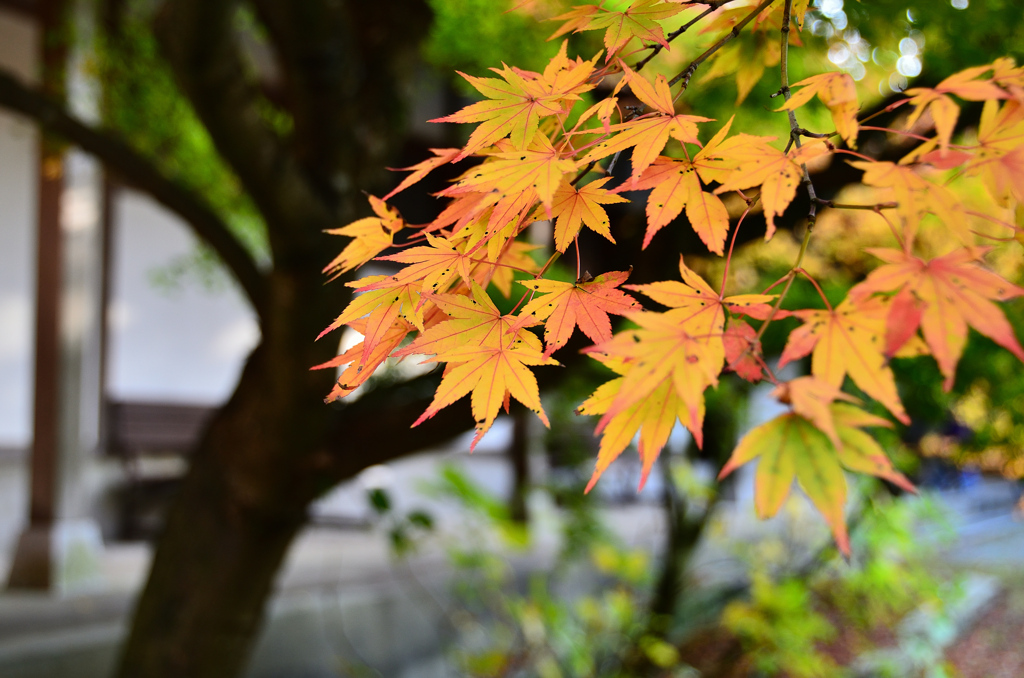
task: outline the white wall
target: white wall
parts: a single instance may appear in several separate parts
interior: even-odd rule
[[[137,192],[123,191],[117,203],[115,213],[114,279],[109,319],[111,323],[108,376],[108,393],[117,400],[173,401],[195,403],[218,403],[229,397],[245,358],[260,336],[255,318],[233,284],[209,288],[186,275],[181,285],[173,289],[161,288],[153,283],[153,273],[192,252],[196,242],[184,225],[173,215]]]
[[[31,438],[31,410],[34,345],[35,248],[34,227],[36,211],[36,135],[33,127],[22,119],[0,112],[0,447],[25,447]],[[26,18],[0,11],[0,65],[26,79],[32,75],[36,45],[36,32]]]

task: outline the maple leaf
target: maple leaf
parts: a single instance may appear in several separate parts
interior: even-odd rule
[[[711,252],[722,255],[725,241],[729,228],[729,215],[725,206],[717,195],[703,190],[697,171],[696,161],[677,160],[661,156],[644,171],[634,185],[624,184],[621,188],[632,190],[653,189],[648,197],[646,211],[648,225],[642,247],[646,249],[655,234],[679,215],[684,207],[691,226]]]
[[[343,274],[368,262],[384,250],[392,246],[394,234],[405,226],[396,209],[387,206],[384,201],[373,196],[369,196],[369,202],[377,216],[360,219],[341,228],[325,230],[328,234],[345,236],[353,238],[338,256],[322,270],[332,280]]]
[[[400,317],[421,330],[425,329],[420,291],[421,282],[413,280],[399,280],[394,276],[369,276],[345,285],[356,288],[357,295],[350,302],[343,312],[324,330],[318,335],[317,340],[337,328],[365,317],[363,351],[368,357]]]
[[[658,21],[677,14],[685,9],[683,5],[657,0],[637,0],[622,11],[614,11],[591,5],[575,7],[569,12],[550,19],[566,21],[549,39],[553,39],[571,31],[578,32],[593,30],[606,29],[604,40],[609,60],[634,37],[663,45],[668,48],[662,28]]]
[[[491,426],[508,394],[536,413],[545,425],[549,424],[540,402],[537,381],[527,366],[558,365],[557,361],[541,354],[539,341],[535,335],[523,328],[513,328],[516,317],[502,315],[480,286],[474,283],[470,295],[433,295],[434,302],[453,318],[429,329],[403,350],[395,353],[396,357],[417,353],[433,353],[434,357],[427,360],[447,363],[444,376],[431,404],[412,425],[416,426],[432,417],[442,409],[471,393],[471,405],[477,432],[471,446],[471,451]]]
[[[774,297],[770,295],[741,295],[724,298],[713,290],[708,283],[686,266],[681,257],[679,265],[682,281],[663,281],[641,285],[628,285],[627,289],[640,292],[657,302],[671,308],[684,312],[686,322],[696,340],[705,346],[706,354],[711,364],[719,367],[725,359],[724,332],[727,311],[746,314],[764,320],[772,310],[768,304]]]
[[[359,342],[343,353],[331,360],[311,368],[313,370],[333,368],[348,366],[338,378],[334,387],[324,401],[331,402],[349,395],[359,386],[364,383],[400,344],[414,328],[404,320],[400,319],[384,332],[380,340],[368,351],[364,350],[364,342]],[[348,327],[365,335],[367,322],[364,318],[348,322]]]
[[[573,61],[565,58],[566,44],[560,54],[543,75],[504,66],[501,70],[491,69],[502,78],[481,78],[459,73],[476,89],[488,99],[470,105],[451,115],[429,121],[432,122],[480,123],[455,160],[459,160],[508,136],[514,149],[523,149],[533,140],[542,118],[567,112],[567,105],[578,100],[582,94],[595,86],[587,82],[595,62]]]
[[[794,148],[787,154],[762,142],[745,145],[734,169],[727,180],[715,190],[715,194],[757,186],[761,187],[760,199],[763,205],[767,222],[766,241],[771,239],[775,231],[774,218],[782,214],[795,197],[797,188],[803,179],[803,164],[812,158],[828,152],[827,146],[821,141],[805,144],[800,149]]]
[[[459,180],[455,187],[443,191],[441,195],[456,195],[461,192],[496,192],[504,199],[510,196],[519,195],[532,190],[549,209],[555,192],[561,182],[563,175],[576,169],[576,162],[570,158],[563,157],[562,153],[554,147],[545,135],[538,132],[525,150],[490,154],[492,159],[472,169]]]
[[[424,235],[429,245],[412,247],[392,255],[382,257],[378,259],[410,264],[398,273],[383,281],[363,287],[364,292],[379,289],[399,283],[409,283],[420,282],[420,292],[445,292],[459,275],[468,282],[471,278],[472,259],[461,251],[459,247],[445,239],[428,233]]]
[[[857,404],[859,400],[843,392],[835,386],[815,376],[804,376],[778,385],[771,395],[779,401],[791,405],[794,412],[811,422],[828,437],[837,450],[842,448],[842,443],[838,435],[833,417],[831,406],[837,399]]]
[[[726,358],[727,368],[733,370],[742,378],[752,383],[760,381],[763,375],[763,368],[757,357],[761,352],[760,343],[757,339],[757,333],[750,325],[740,319],[730,323],[723,336],[723,344]]]
[[[914,109],[907,121],[907,128],[911,129],[926,110],[930,110],[941,149],[944,153],[954,132],[959,113],[959,107],[948,94],[953,94],[966,101],[980,101],[1007,98],[1007,93],[998,86],[989,80],[976,80],[977,77],[991,70],[991,66],[986,65],[967,69],[946,78],[934,88],[912,88],[905,91],[910,96],[909,103]]]
[[[856,87],[852,77],[848,73],[838,72],[829,72],[807,78],[792,85],[803,88],[792,95],[790,99],[777,110],[792,110],[805,105],[815,94],[830,111],[836,130],[851,148],[856,148],[856,140],[859,127],[856,118],[858,107]]]
[[[530,301],[519,314],[522,319],[517,325],[533,324],[537,321],[546,321],[544,336],[547,347],[543,355],[548,356],[567,342],[576,326],[595,343],[609,341],[612,337],[611,324],[607,314],[623,315],[629,312],[639,310],[639,304],[630,296],[617,289],[629,276],[629,271],[606,273],[590,280],[573,283],[545,279],[518,281],[522,286],[544,295]]]
[[[966,163],[966,172],[973,175],[980,175],[989,193],[1001,207],[1009,207],[1011,198],[1024,203],[1024,115],[1024,105],[1016,101],[1010,101],[1000,107],[996,101],[987,101],[984,106],[978,130],[978,146],[974,155]]]
[[[710,121],[710,118],[675,113],[672,96],[665,76],[659,74],[653,85],[642,76],[624,66],[627,80],[635,96],[657,113],[613,125],[608,128],[611,132],[619,132],[614,137],[597,145],[581,160],[581,164],[592,162],[629,148],[634,148],[632,158],[634,182],[658,156],[670,138],[699,146],[696,123]]]
[[[551,208],[551,218],[555,219],[554,229],[555,247],[560,252],[565,252],[584,224],[613,243],[614,239],[610,233],[609,218],[602,205],[629,202],[628,200],[603,188],[610,176],[589,183],[582,187],[573,186],[566,177],[553,196]]]
[[[851,299],[862,299],[877,292],[905,291],[924,306],[919,313],[889,313],[886,322],[888,326],[910,325],[902,333],[915,333],[918,322],[925,339],[945,378],[944,389],[952,388],[957,364],[965,346],[968,325],[1024,360],[1024,352],[1003,312],[992,301],[1002,301],[1024,295],[1024,290],[982,267],[974,261],[980,249],[972,252],[963,248],[927,261],[898,250],[886,249],[867,249],[886,263],[870,273],[866,280],[854,287],[850,293]]]
[[[884,162],[850,161],[850,165],[864,171],[862,182],[867,185],[892,190],[897,203],[896,211],[903,221],[908,240],[913,240],[917,227],[924,215],[930,212],[936,213],[942,221],[955,228],[958,220],[954,216],[957,210],[957,201],[947,188],[929,181],[922,177],[913,166]]]
[[[839,389],[847,374],[861,390],[884,405],[903,423],[910,423],[897,393],[893,374],[882,351],[886,319],[889,309],[889,300],[880,298],[860,300],[851,296],[833,310],[799,310],[791,313],[806,322],[791,333],[779,362],[780,369],[790,362],[804,357],[813,351],[811,373]]]
[[[846,498],[846,481],[841,467],[882,478],[912,492],[916,491],[912,484],[901,474],[893,469],[885,453],[874,439],[859,429],[866,426],[892,426],[887,422],[846,403],[832,403],[824,415],[832,419],[836,436],[843,446],[839,450],[815,423],[796,412],[786,413],[750,431],[740,442],[720,473],[719,478],[724,478],[737,468],[759,458],[755,479],[755,507],[760,518],[770,518],[776,514],[788,497],[794,478],[825,518],[841,551],[848,556],[850,552],[843,510]]]
[[[425,176],[438,167],[453,162],[459,155],[462,149],[458,148],[435,149],[430,149],[434,156],[412,166],[405,168],[392,169],[392,171],[412,171],[412,173],[404,179],[390,192],[382,200],[387,200],[398,193],[422,180]]]
[[[638,491],[642,490],[657,457],[667,442],[676,421],[686,421],[689,417],[688,408],[676,392],[671,377],[665,377],[653,389],[650,396],[628,407],[612,418],[603,430],[594,471],[584,492],[589,492],[596,484],[602,474],[639,433],[638,451],[642,462],[641,476]],[[623,385],[624,377],[618,377],[603,384],[575,410],[581,415],[598,415],[605,414]],[[614,370],[625,372],[624,362],[605,359],[604,363]]]

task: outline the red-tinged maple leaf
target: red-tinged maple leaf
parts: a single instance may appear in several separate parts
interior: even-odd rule
[[[323,270],[332,280],[345,273],[366,263],[374,258],[384,250],[392,246],[394,234],[405,226],[396,209],[386,206],[385,201],[369,195],[369,202],[377,216],[360,219],[341,228],[326,230],[327,234],[347,236],[352,239],[338,256]]]
[[[611,234],[608,215],[601,205],[628,202],[628,200],[603,188],[609,177],[591,182],[581,187],[573,186],[566,177],[552,198],[551,217],[555,220],[554,229],[555,247],[560,252],[565,252],[584,224],[613,243],[615,242]]]
[[[537,381],[527,366],[558,365],[557,361],[541,354],[538,337],[525,329],[513,329],[512,324],[517,318],[502,315],[479,285],[474,284],[470,295],[434,295],[433,301],[452,318],[429,329],[402,351],[395,352],[395,358],[410,354],[434,353],[433,361],[447,363],[444,376],[431,404],[412,426],[417,425],[434,416],[438,411],[471,393],[471,403],[477,434],[471,445],[471,451],[490,427],[509,394],[536,413],[547,426],[548,421],[540,402]]]
[[[918,321],[923,335],[945,378],[944,389],[952,388],[957,364],[965,346],[968,325],[1024,360],[1024,352],[1003,312],[991,301],[1002,301],[1024,295],[1024,290],[980,266],[975,260],[979,253],[961,249],[927,261],[898,250],[886,249],[868,249],[886,263],[868,274],[868,278],[850,291],[851,299],[862,299],[876,292],[907,291],[923,304],[923,311],[913,316],[888,314],[887,322],[889,326]]]
[[[666,78],[659,74],[653,84],[640,75],[624,67],[629,84],[635,96],[656,113],[613,125],[608,130],[618,133],[610,139],[597,145],[581,160],[581,164],[588,163],[629,148],[634,148],[632,156],[633,176],[634,181],[657,158],[670,138],[699,146],[696,123],[711,121],[707,117],[675,114],[672,97]]]
[[[472,133],[467,143],[455,160],[461,159],[508,136],[514,149],[524,149],[533,140],[542,118],[567,112],[569,105],[580,99],[580,95],[594,87],[588,80],[595,62],[573,61],[564,58],[565,44],[557,64],[565,67],[547,69],[543,75],[504,66],[501,70],[491,69],[502,78],[481,78],[459,73],[487,99],[470,105],[455,114],[432,120],[430,122],[481,123]]]
[[[608,341],[583,350],[587,353],[595,353],[625,360],[627,365],[622,384],[615,398],[596,427],[596,433],[601,433],[619,414],[648,397],[667,378],[671,379],[676,394],[683,403],[681,421],[690,431],[699,447],[703,441],[704,390],[711,385],[717,385],[717,377],[722,367],[723,355],[708,352],[708,328],[687,309],[673,309],[664,313],[644,312],[630,313],[625,316],[638,327],[618,333]]]
[[[472,259],[457,246],[443,238],[434,236],[428,233],[424,235],[429,244],[409,248],[395,254],[378,259],[409,264],[399,272],[378,283],[363,286],[363,291],[370,291],[400,283],[420,282],[420,292],[445,293],[460,275],[465,282],[471,280]]]
[[[929,212],[935,213],[941,220],[955,230],[959,220],[955,217],[958,202],[949,189],[927,180],[919,174],[916,168],[908,165],[883,162],[852,161],[848,164],[864,171],[862,183],[874,187],[891,189],[897,203],[896,211],[903,221],[907,238],[912,241],[922,217]]]
[[[685,262],[680,257],[680,273],[682,281],[663,281],[641,285],[628,285],[627,289],[640,292],[657,302],[671,308],[684,312],[687,326],[694,339],[705,346],[706,355],[710,364],[714,365],[717,373],[726,355],[723,341],[727,311],[749,315],[758,319],[765,319],[772,310],[768,303],[775,298],[770,295],[742,295],[724,298],[713,290],[708,283],[686,266]]]
[[[420,301],[420,281],[401,281],[392,276],[372,276],[345,284],[356,289],[357,294],[341,314],[316,338],[318,339],[337,328],[365,317],[363,350],[368,356],[384,338],[389,329],[401,318],[424,330],[424,309]]]
[[[627,313],[640,310],[639,304],[630,296],[617,289],[629,276],[629,271],[606,273],[590,280],[573,283],[551,280],[522,280],[520,284],[543,295],[532,300],[520,312],[521,321],[517,325],[532,325],[539,321],[546,321],[544,336],[546,345],[545,356],[549,356],[567,342],[576,327],[595,343],[609,341],[612,337],[611,323],[608,314],[623,315]]]
[[[966,173],[980,176],[989,193],[1001,207],[1009,207],[1011,198],[1024,203],[1024,105],[1017,101],[1009,101],[1001,106],[996,101],[987,101],[984,106],[978,130],[978,146],[974,155],[966,164]]]
[[[426,329],[411,343],[395,353],[395,357],[423,354],[436,355],[445,353],[463,345],[478,345],[497,346],[508,342],[513,338],[522,339],[539,352],[542,348],[540,340],[536,335],[526,332],[511,333],[513,324],[522,319],[509,315],[502,315],[481,286],[473,282],[469,293],[458,293],[429,295],[430,301],[447,315],[448,319]]]
[[[730,323],[723,336],[723,342],[726,359],[726,368],[734,371],[742,378],[752,383],[760,381],[763,375],[763,368],[758,359],[762,352],[756,331],[748,324],[741,320],[735,320]]]
[[[901,422],[910,423],[898,395],[892,372],[883,353],[886,319],[889,309],[889,300],[880,298],[857,300],[849,297],[834,310],[799,310],[791,313],[806,322],[791,333],[779,363],[780,369],[790,362],[804,357],[813,351],[811,373],[839,389],[846,374],[864,392],[887,407]]]
[[[460,154],[462,149],[457,148],[437,149],[429,149],[434,156],[409,167],[403,168],[388,168],[394,171],[411,171],[412,173],[404,179],[390,192],[382,200],[387,200],[398,193],[422,180],[425,176],[438,167],[450,163]]]
[[[907,122],[907,127],[911,128],[926,110],[930,111],[935,127],[941,150],[945,152],[954,131],[959,114],[959,107],[948,94],[952,94],[966,101],[980,101],[1004,99],[1008,97],[1007,93],[989,79],[979,80],[979,76],[991,70],[992,66],[987,65],[967,69],[946,78],[934,88],[912,88],[905,91],[910,97],[909,104],[914,108]]]
[[[803,166],[808,160],[828,152],[827,146],[822,142],[815,141],[793,149],[787,154],[764,143],[751,143],[743,147],[743,151],[735,168],[724,183],[715,190],[716,194],[733,190],[740,190],[757,186],[761,187],[760,199],[764,209],[767,222],[766,241],[771,239],[775,231],[774,217],[781,215],[792,201],[803,178]]]
[[[563,175],[576,170],[576,162],[555,149],[545,135],[538,132],[525,150],[494,153],[488,161],[468,171],[455,186],[444,191],[439,195],[450,196],[468,192],[492,192],[500,195],[502,199],[532,190],[549,209],[555,192],[561,183]]]
[[[632,190],[653,189],[648,197],[646,209],[647,227],[642,247],[646,248],[659,230],[676,218],[685,206],[687,219],[692,227],[711,252],[722,255],[730,224],[728,211],[718,196],[703,190],[695,164],[687,160],[677,160],[661,156],[639,176],[635,184],[623,184],[621,188]]]
[[[589,492],[609,465],[618,457],[639,433],[638,449],[642,464],[642,470],[638,490],[642,490],[657,457],[665,445],[677,421],[686,421],[689,417],[687,407],[676,393],[671,377],[665,377],[652,391],[650,396],[628,407],[612,418],[602,432],[598,455],[594,472],[584,492]],[[613,402],[624,381],[622,376],[601,385],[576,411],[577,415],[604,415]],[[625,366],[609,361],[608,366],[625,372]]]
[[[668,48],[662,28],[658,21],[675,15],[684,10],[685,6],[660,0],[636,0],[623,10],[619,11],[607,10],[598,6],[582,6],[574,8],[569,12],[551,19],[566,21],[549,39],[555,38],[570,32],[606,29],[604,40],[609,60],[634,37],[647,41],[658,43]]]
[[[856,117],[858,110],[858,99],[854,80],[848,73],[836,72],[829,72],[806,78],[792,86],[803,88],[794,93],[788,101],[777,110],[794,110],[810,101],[815,94],[830,111],[837,132],[851,148],[856,148],[856,139],[859,128]]]
[[[324,401],[331,402],[349,395],[359,386],[364,383],[401,343],[414,328],[403,320],[399,319],[396,323],[386,330],[378,343],[370,351],[365,351],[363,342],[358,343],[328,362],[313,367],[312,370],[335,368],[348,366],[338,378],[334,387]],[[367,321],[362,319],[351,321],[348,325],[349,329],[365,334]]]

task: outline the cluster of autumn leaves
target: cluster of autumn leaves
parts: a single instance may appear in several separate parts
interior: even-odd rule
[[[533,368],[558,364],[553,357],[577,328],[595,343],[585,351],[616,373],[578,408],[580,414],[599,416],[600,450],[591,484],[637,438],[645,478],[678,420],[702,441],[705,391],[729,370],[751,381],[770,380],[791,411],[755,429],[742,440],[721,475],[757,457],[756,506],[763,517],[776,513],[796,479],[827,520],[840,547],[848,550],[843,511],[847,489],[842,469],[876,475],[912,490],[865,428],[890,424],[856,407],[857,400],[841,390],[846,377],[903,423],[907,420],[888,361],[896,355],[933,355],[950,387],[970,326],[1024,359],[1024,353],[997,302],[1024,294],[1023,290],[987,269],[972,224],[980,218],[1001,227],[1010,240],[1022,230],[1004,217],[1024,201],[1024,70],[1005,59],[951,76],[934,88],[907,91],[908,125],[923,142],[899,162],[880,162],[856,153],[859,105],[854,81],[846,73],[824,73],[799,82],[779,111],[795,111],[816,97],[831,111],[835,133],[781,147],[771,138],[733,132],[731,120],[704,144],[700,139],[704,117],[678,112],[669,78],[637,71],[635,55],[671,47],[660,22],[690,9],[706,19],[711,38],[720,40],[738,25],[777,35],[785,17],[794,21],[790,44],[799,44],[799,24],[807,3],[720,2],[710,7],[666,0],[638,0],[620,10],[586,4],[565,15],[554,37],[573,31],[604,30],[606,52],[589,60],[568,58],[566,43],[541,74],[504,66],[488,78],[463,75],[483,99],[437,121],[476,125],[463,148],[433,150],[388,196],[369,198],[374,214],[331,232],[351,239],[325,271],[334,278],[374,260],[402,264],[397,272],[347,282],[358,294],[323,334],[347,325],[364,340],[321,367],[341,372],[328,400],[345,397],[362,384],[388,359],[418,356],[446,366],[433,401],[414,426],[469,394],[479,441],[513,397],[547,422]],[[605,205],[629,201],[621,193],[647,190],[645,247],[666,226],[682,228],[680,214],[713,254],[723,256],[733,223],[720,195],[739,191],[749,210],[759,203],[768,224],[766,240],[806,180],[807,161],[846,153],[886,201],[868,207],[891,224],[895,247],[870,250],[882,263],[835,308],[781,310],[782,294],[722,295],[680,261],[680,280],[628,286],[626,270],[565,282],[543,278],[552,260],[572,246],[584,226],[615,242]],[[438,196],[448,201],[433,223],[411,226],[386,201],[435,169],[471,157],[479,159]],[[804,322],[790,334],[779,366],[811,355],[811,374],[780,384],[761,353],[759,340],[767,324],[786,314]],[[991,213],[973,213],[935,173],[955,169],[957,182],[981,182],[991,197]],[[953,144],[959,100],[985,102],[975,142]],[[554,255],[541,267],[531,253],[540,246],[519,239],[531,222],[552,221]],[[921,228],[948,230],[950,247],[938,256],[924,257],[915,246]],[[632,173],[616,185],[601,163],[627,152]],[[515,311],[504,315],[488,295],[489,286],[508,298],[514,291],[523,295]],[[611,80],[613,88],[589,108],[575,111],[586,93]],[[643,107],[624,108],[619,101],[626,87]],[[609,315],[623,316],[628,322],[614,334]],[[712,56],[711,71],[729,71]],[[784,289],[801,273],[796,262]],[[930,120],[934,135],[918,135]],[[650,311],[639,300],[666,308]],[[543,343],[533,328],[543,324]]]

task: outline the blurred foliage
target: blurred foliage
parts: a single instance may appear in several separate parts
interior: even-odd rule
[[[160,48],[151,30],[153,4],[142,0],[129,0],[117,24],[96,33],[91,67],[103,84],[102,112],[103,125],[121,137],[171,179],[197,193],[226,221],[235,236],[262,262],[269,256],[264,225],[254,205],[235,175],[220,158],[205,128],[177,87],[173,75],[160,54]],[[216,289],[226,284],[216,256],[206,248],[200,247],[192,254],[175,260],[153,274],[152,279],[159,287],[172,288],[188,277],[196,276],[204,286]],[[239,29],[256,38],[255,22],[240,14]]]
[[[958,601],[958,583],[951,574],[935,567],[932,549],[949,533],[935,504],[923,499],[898,500],[884,495],[869,498],[852,533],[854,560],[848,564],[822,552],[823,566],[808,567],[805,548],[796,548],[782,536],[739,547],[751,572],[750,597],[727,604],[722,616],[722,626],[737,637],[755,669],[765,676],[789,676],[793,678],[826,678],[848,674],[848,670],[837,664],[835,657],[875,656],[870,652],[879,645],[898,648],[905,655],[893,664],[903,667],[900,676],[938,676],[945,669],[940,646],[920,647],[922,639],[943,634],[922,634],[909,622],[924,619],[937,630],[948,627],[948,604]],[[919,646],[912,648],[906,639],[913,634]],[[930,615],[919,615],[920,610],[930,611]]]

